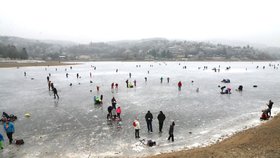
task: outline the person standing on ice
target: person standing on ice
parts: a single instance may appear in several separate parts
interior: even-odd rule
[[[159,133],[162,133],[162,129],[164,121],[166,117],[161,110],[160,112],[157,118],[158,118],[159,124]]]
[[[152,125],[153,116],[151,112],[149,110],[145,116],[145,117],[147,124],[148,132],[153,132]]]
[[[136,87],[136,80],[134,80],[134,87]]]
[[[127,78],[126,83],[127,88],[128,88],[128,84],[129,82]]]
[[[140,126],[140,121],[139,123],[138,118],[136,118],[133,123],[133,124],[135,131],[135,138],[140,138],[139,134]]]
[[[57,94],[57,90],[54,86],[53,91],[54,95],[54,99],[56,99],[56,95],[59,100],[58,92]]]
[[[131,73],[129,73],[129,78],[131,78]]]
[[[273,103],[270,99],[268,105],[267,103],[268,109],[268,113],[270,117],[271,115],[271,110],[274,103],[274,101]]]
[[[167,77],[167,83],[169,83],[170,79],[171,78]]]
[[[174,129],[175,123],[173,120],[172,122],[169,129],[169,135],[168,139],[169,141],[171,137],[172,142],[174,142],[174,136],[173,132],[174,134]]]
[[[160,83],[164,82],[163,81],[163,77],[160,78]]]
[[[178,83],[178,90],[181,91],[182,83],[180,80]]]
[[[117,116],[120,120],[121,108],[119,105],[117,109],[116,110]]]
[[[145,79],[145,82],[147,82],[147,77],[143,78]]]
[[[4,129],[6,132],[7,136],[9,140],[9,142],[11,145],[13,140],[12,136],[15,131],[14,126],[15,125],[11,122],[7,120],[5,124],[4,125]]]
[[[113,97],[111,100],[112,106],[115,110],[116,109],[116,105],[117,103],[115,98]]]

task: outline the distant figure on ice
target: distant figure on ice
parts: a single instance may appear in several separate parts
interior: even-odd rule
[[[112,107],[116,109],[116,105],[117,103],[115,98],[114,97],[111,99]]]
[[[220,82],[226,83],[230,83],[230,79],[224,79]]]
[[[100,88],[99,86],[96,86],[97,92],[99,92]]]
[[[108,112],[107,119],[111,119],[112,117],[112,113],[113,107],[112,106],[108,106],[107,111],[108,109]]]
[[[199,88],[197,88],[196,90],[197,94],[199,92]]]
[[[130,81],[126,80],[126,85],[128,89],[128,82]]]
[[[180,80],[178,83],[178,90],[181,91],[182,83]]]
[[[136,87],[136,80],[134,80],[134,87]]]
[[[9,143],[12,144],[13,138],[12,136],[15,130],[14,128],[14,124],[12,122],[8,121],[6,121],[6,123],[4,125],[4,129],[6,133],[9,140]]]
[[[270,117],[271,115],[271,110],[274,103],[270,100],[269,101],[268,105],[267,103],[268,109],[268,113]]]
[[[117,109],[116,108],[117,117],[120,118],[121,112],[121,107],[119,105]]]
[[[66,77],[67,79],[69,74],[67,73],[66,73]]]
[[[140,121],[139,123],[138,118],[136,118],[133,123],[133,126],[135,130],[135,138],[140,138],[139,134],[140,126]]]
[[[77,80],[79,77],[79,73],[76,74]]]
[[[167,77],[167,83],[169,83],[170,79],[171,78]]]
[[[104,103],[103,102],[103,95],[99,96],[101,97],[95,96],[94,97],[94,104],[96,105]]]
[[[115,88],[117,91],[118,87],[118,83],[115,84]]]
[[[54,94],[54,98],[55,100],[57,95],[57,99],[59,99],[58,92],[57,94],[57,89],[55,87],[52,89]]]
[[[159,133],[162,133],[162,129],[165,118],[166,118],[162,111],[160,111],[160,112],[157,118],[158,118],[159,124]]]
[[[152,125],[153,116],[151,112],[149,110],[145,116],[145,117],[147,124],[148,132],[152,132],[151,133],[153,132]]]
[[[129,78],[131,78],[131,73],[129,73]]]
[[[90,78],[92,78],[92,73],[90,71]]]
[[[241,85],[240,84],[237,90],[237,91],[241,91],[239,92],[243,91],[243,86]]]
[[[49,78],[50,79],[48,75],[47,77],[47,82],[49,82]]]
[[[145,82],[147,82],[147,77],[143,78],[145,79]]]
[[[172,142],[174,142],[174,133],[173,135],[174,131],[175,122],[173,121],[170,126],[169,131],[169,135],[168,139],[169,141],[171,137]]]
[[[222,90],[221,94],[231,94],[231,88],[228,87],[227,89],[223,92],[223,89]],[[222,87],[223,88],[223,87]]]
[[[24,72],[24,76],[26,76],[26,72]]]
[[[163,77],[160,78],[160,83],[164,82],[163,81]]]
[[[221,94],[225,93],[224,92],[224,88],[225,90],[226,86],[222,86],[221,89]]]

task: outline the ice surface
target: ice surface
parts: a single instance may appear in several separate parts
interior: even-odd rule
[[[101,157],[144,156],[210,144],[229,136],[235,132],[260,124],[259,118],[261,114],[261,110],[266,108],[269,99],[275,102],[271,113],[276,114],[279,110],[280,70],[269,67],[270,63],[276,65],[280,62],[92,62],[79,65],[73,65],[71,70],[69,65],[65,66],[39,67],[5,68],[0,69],[0,112],[13,113],[19,117],[15,124],[15,138],[23,138],[26,143],[22,146],[8,145],[7,138],[5,134],[5,150],[0,153],[0,157],[17,157],[21,158],[44,157],[51,158],[56,157],[60,158],[70,157]],[[112,125],[108,125],[106,120],[107,110],[113,96],[116,98],[118,104],[122,109],[122,129],[117,128],[115,121]],[[134,138],[134,131],[132,123],[137,116],[141,124],[140,139],[153,139],[158,143],[155,147],[146,147]],[[153,127],[154,133],[148,134],[144,117],[149,109],[154,116]],[[49,92],[46,77],[51,72],[50,79],[58,90],[60,100],[54,100],[52,92]],[[175,142],[167,142],[169,124],[175,119]],[[157,116],[160,110],[166,115],[162,134],[158,134],[158,125]],[[104,104],[100,106],[93,105],[93,96],[104,94]],[[225,85],[232,88],[232,95],[221,95],[219,85]],[[125,82],[128,78],[132,82],[137,80],[137,88],[127,89]],[[119,83],[118,91],[111,91],[111,82]],[[183,82],[182,91],[178,91],[177,86],[178,80]],[[239,85],[244,85],[244,92],[235,91]],[[211,69],[220,65],[221,72],[215,72]],[[219,81],[229,78],[231,83],[223,83]],[[25,113],[31,113],[31,118],[24,117]],[[96,92],[96,86],[100,86],[100,93]],[[166,77],[170,77],[170,83],[167,83]],[[208,70],[203,70],[203,66],[208,66]],[[227,66],[231,66],[231,70],[225,70]],[[160,81],[161,77],[165,78],[161,85]],[[81,78],[75,78],[78,72]],[[132,79],[129,78],[129,73],[132,73]],[[144,77],[149,78],[146,84]],[[90,71],[94,77],[90,79]],[[69,72],[69,78],[64,77]],[[5,133],[1,127],[0,133]],[[92,66],[97,66],[95,71]],[[200,92],[195,92],[198,87]],[[258,85],[257,89],[252,87]],[[187,65],[187,69],[182,68]],[[26,78],[23,73],[27,73]],[[74,86],[69,86],[70,82]]]

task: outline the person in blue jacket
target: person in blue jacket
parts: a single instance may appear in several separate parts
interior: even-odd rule
[[[6,132],[7,136],[9,140],[9,142],[11,145],[13,140],[12,136],[15,131],[14,126],[15,125],[11,122],[7,121],[4,125],[4,129]]]
[[[0,149],[3,149],[4,148],[3,143],[4,145],[4,138],[2,134],[0,132]]]

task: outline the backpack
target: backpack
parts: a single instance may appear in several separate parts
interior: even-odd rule
[[[17,139],[19,140],[15,140],[15,144],[18,145],[23,145],[24,143],[23,139]]]
[[[148,140],[147,144],[150,148],[151,147],[156,145],[156,142],[151,140]]]
[[[136,126],[136,122],[134,120],[133,125],[135,128]]]

